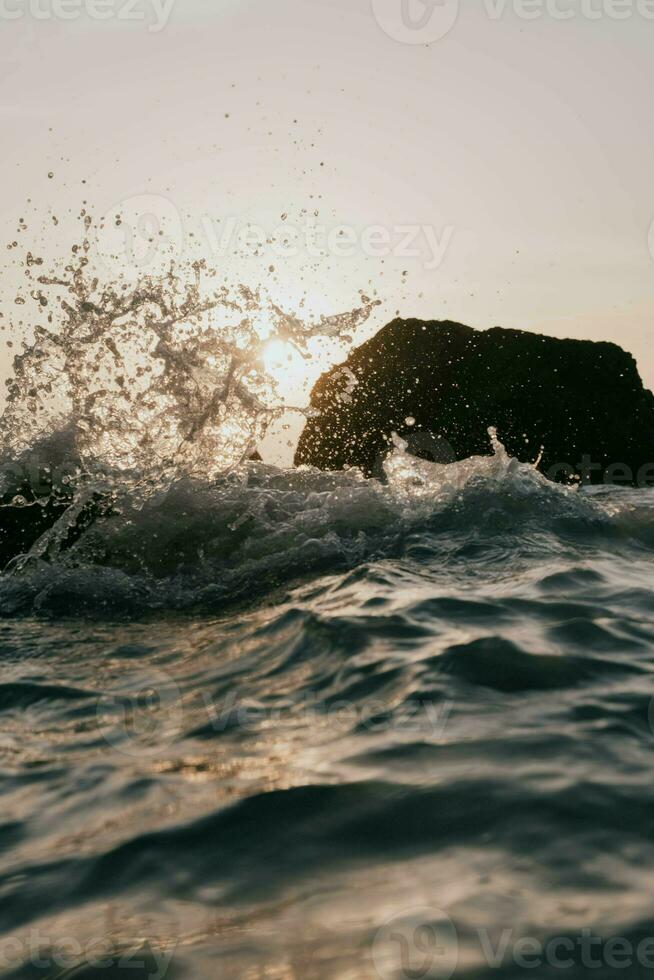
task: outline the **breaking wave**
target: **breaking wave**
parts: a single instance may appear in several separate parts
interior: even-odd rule
[[[402,445],[393,449],[385,464],[386,482],[366,479],[357,471],[323,473],[311,469],[285,470],[249,461],[209,480],[187,475],[157,487],[149,486],[146,496],[134,490],[134,484],[94,483],[65,507],[53,526],[44,532],[25,555],[13,560],[0,581],[0,610],[5,616],[34,611],[48,614],[133,613],[142,610],[217,609],[236,601],[257,599],[306,576],[337,571],[378,559],[420,556],[450,563],[467,558],[476,542],[480,561],[491,563],[503,556],[550,555],[565,546],[583,548],[609,536],[618,547],[621,540],[647,547],[654,545],[651,518],[654,500],[630,504],[628,493],[618,502],[551,484],[532,467],[511,459],[496,440],[494,455],[441,465],[413,458]]]

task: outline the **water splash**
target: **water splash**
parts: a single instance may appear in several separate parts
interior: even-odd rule
[[[536,468],[520,462],[508,454],[504,445],[499,439],[497,429],[491,426],[487,429],[493,455],[468,458],[454,463],[439,463],[417,458],[409,453],[409,444],[396,433],[392,433],[393,450],[384,462],[383,469],[389,484],[394,492],[416,498],[422,496],[430,498],[460,491],[471,481],[480,479],[498,481],[517,479],[539,485],[547,481],[536,472]]]
[[[34,339],[15,359],[5,412],[1,420],[3,457],[13,462],[29,460],[32,467],[65,469],[70,480],[92,472],[97,476],[112,471],[138,478],[138,482],[169,480],[185,474],[210,478],[236,467],[252,454],[271,422],[290,407],[286,403],[264,363],[263,348],[273,340],[288,344],[307,359],[309,339],[320,337],[350,340],[357,327],[367,319],[377,302],[362,295],[359,308],[308,324],[266,299],[262,292],[240,284],[230,288],[201,260],[186,268],[172,266],[164,277],[144,276],[134,284],[126,281],[104,282],[90,272],[89,216],[83,213],[86,235],[62,274],[44,274],[42,260],[28,254],[25,269],[29,295],[16,297],[22,305],[30,299],[35,305]]]

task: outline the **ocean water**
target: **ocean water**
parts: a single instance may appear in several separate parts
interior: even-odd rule
[[[0,832],[0,954],[7,977],[385,978],[650,975],[654,947],[652,761],[654,492],[613,489],[573,490],[551,485],[533,468],[509,459],[497,442],[494,455],[444,467],[411,458],[399,445],[386,463],[387,483],[344,474],[280,470],[254,462],[211,482],[182,481],[153,496],[139,512],[102,517],[54,560],[34,559],[0,579],[0,773],[3,805]]]
[[[650,976],[654,965],[653,646],[654,490],[556,487],[531,466],[510,459],[492,428],[487,456],[443,466],[412,458],[397,435],[379,481],[357,474],[280,469],[247,459],[271,421],[287,408],[261,358],[267,344],[290,345],[303,360],[319,338],[346,338],[375,306],[367,296],[353,313],[306,324],[245,289],[201,291],[200,274],[116,285],[88,276],[86,244],[62,273],[44,273],[39,258],[29,256],[26,293],[36,302],[29,339],[20,347],[0,429],[0,535],[18,515],[28,522],[46,504],[60,515],[42,535],[13,555],[0,575],[0,975],[9,978],[197,978],[201,980],[420,980],[424,978]],[[344,378],[344,399],[357,379]]]

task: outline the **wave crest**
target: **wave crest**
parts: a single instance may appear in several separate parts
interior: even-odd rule
[[[509,458],[499,443],[495,455],[442,465],[413,458],[400,445],[387,460],[387,482],[364,478],[360,472],[324,473],[307,467],[288,471],[252,461],[211,480],[186,477],[152,491],[144,498],[132,494],[129,487],[103,495],[97,491],[65,509],[57,521],[0,580],[0,607],[5,614],[30,611],[64,614],[146,609],[219,608],[226,603],[259,597],[310,575],[331,573],[385,557],[451,561],[469,555],[472,544],[486,550],[488,561],[497,559],[497,549],[514,556],[522,549],[559,547],[556,534],[585,534],[610,523],[610,518],[583,494],[550,483],[532,467]]]

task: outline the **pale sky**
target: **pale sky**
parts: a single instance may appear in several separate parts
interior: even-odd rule
[[[647,385],[654,386],[654,232],[654,131],[651,104],[654,87],[654,12],[645,1],[614,5],[608,0],[533,0],[528,9],[541,15],[527,20],[517,0],[462,0],[457,19],[446,33],[443,19],[457,12],[454,0],[432,10],[420,0],[408,0],[410,15],[427,21],[426,31],[444,30],[432,43],[415,43],[417,28],[401,28],[401,0],[177,0],[164,25],[161,0],[142,0],[128,21],[125,0],[98,0],[77,19],[62,20],[57,0],[2,0],[0,18],[3,142],[0,214],[7,243],[15,240],[19,217],[28,224],[11,259],[29,249],[63,261],[74,238],[72,218],[85,198],[96,216],[146,195],[167,221],[181,256],[203,255],[233,279],[267,286],[280,302],[293,308],[306,292],[310,311],[337,312],[357,305],[359,290],[376,290],[381,301],[361,340],[396,315],[455,319],[482,329],[493,325],[540,330],[561,336],[614,340],[635,354]],[[233,255],[232,238],[250,222],[273,236],[284,215],[297,244],[293,258],[265,245],[259,256]],[[10,261],[0,286],[0,308],[9,319],[21,271]],[[101,21],[88,15],[101,9],[122,15]],[[7,376],[10,360],[3,347],[0,374]],[[82,0],[66,0],[71,19]]]

